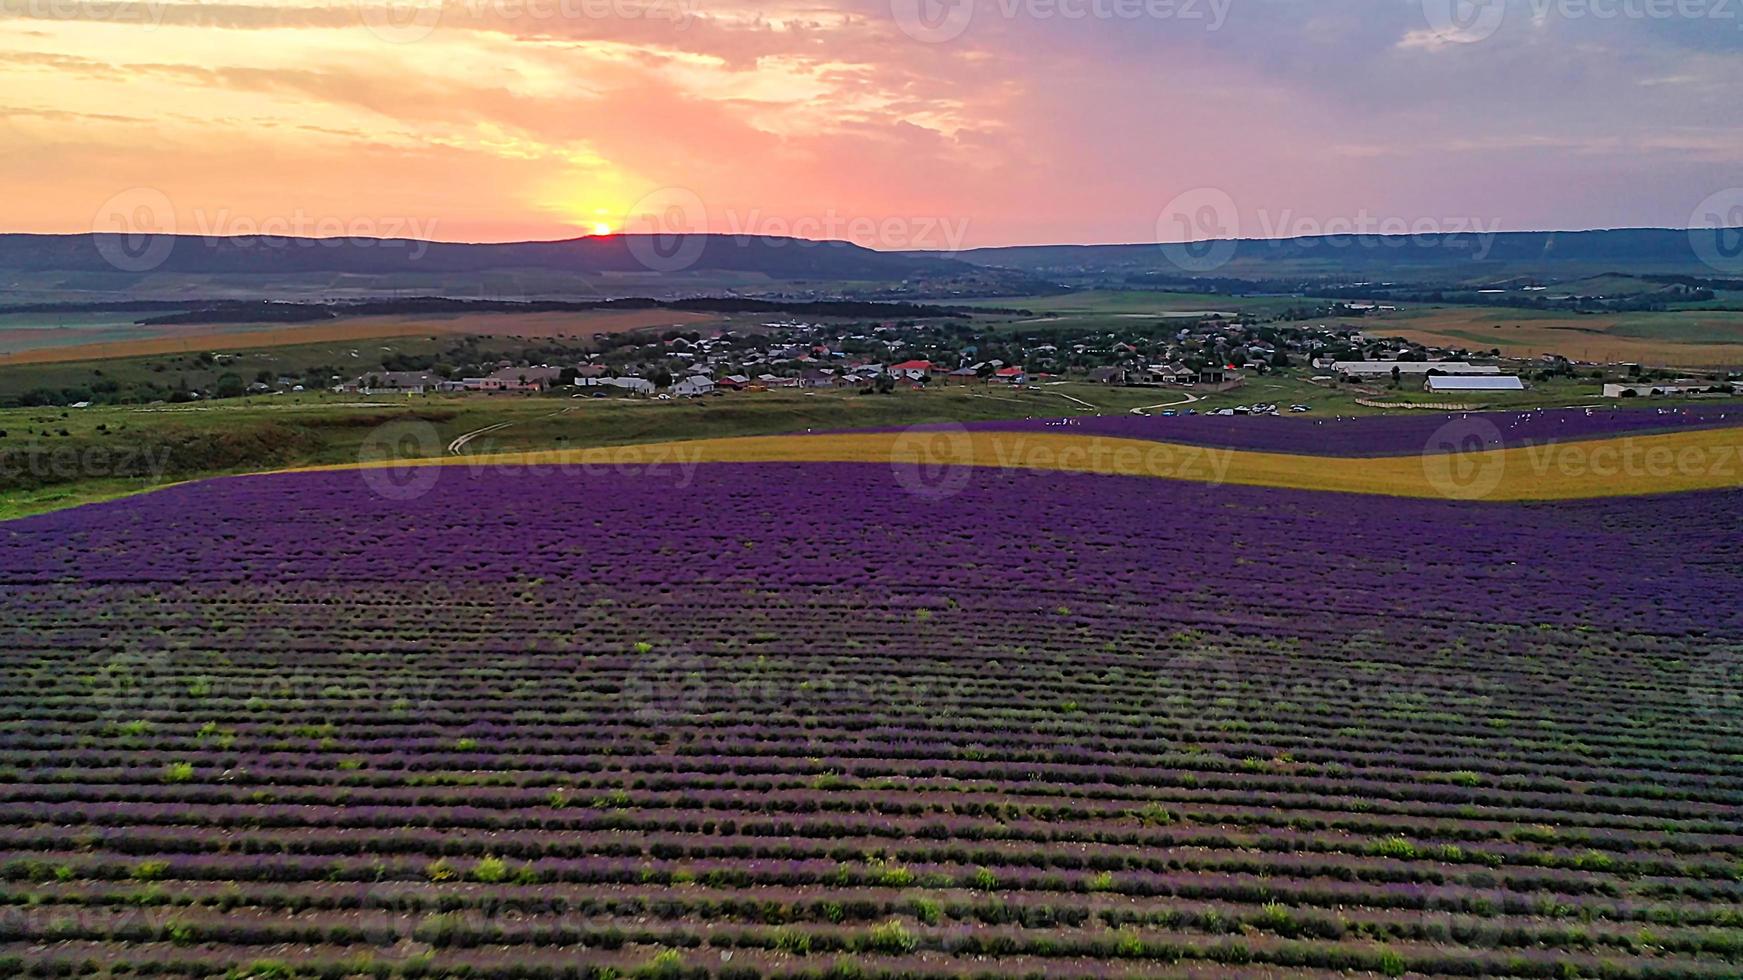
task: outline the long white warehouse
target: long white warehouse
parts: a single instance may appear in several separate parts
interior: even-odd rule
[[[1478,365],[1455,361],[1359,361],[1355,362],[1334,362],[1333,371],[1339,375],[1372,376],[1390,376],[1395,368],[1402,375],[1426,375],[1432,371],[1450,375],[1497,375],[1501,373],[1500,367],[1490,365]]]

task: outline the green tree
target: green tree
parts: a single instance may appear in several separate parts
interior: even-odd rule
[[[217,379],[214,388],[214,396],[218,398],[231,398],[238,397],[244,394],[247,388],[241,376],[234,372],[226,372]]]

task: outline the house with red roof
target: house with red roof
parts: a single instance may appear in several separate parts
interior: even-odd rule
[[[910,360],[893,365],[888,369],[888,373],[899,380],[917,380],[933,373],[934,367],[933,363],[928,360]]]

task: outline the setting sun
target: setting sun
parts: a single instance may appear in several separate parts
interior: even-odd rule
[[[609,223],[601,221],[595,222],[592,226],[592,234],[596,236],[603,236],[612,234],[612,229]]]

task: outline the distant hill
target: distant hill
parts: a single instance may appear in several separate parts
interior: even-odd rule
[[[1564,282],[1608,273],[1693,277],[1689,284],[1718,287],[1717,278],[1739,272],[1726,251],[1743,232],[1691,232],[1672,228],[1427,236],[1341,236],[1213,241],[1177,246],[1150,244],[988,247],[956,253],[876,251],[846,242],[728,235],[610,235],[544,242],[471,244],[392,239],[215,238],[191,236],[49,235],[0,234],[0,302],[27,303],[127,300],[275,300],[305,303],[422,296],[505,301],[590,300],[638,296],[666,299],[730,295],[786,300],[926,301],[1028,295],[1096,285],[1292,292],[1383,282],[1452,286],[1537,279]]]
[[[949,256],[976,264],[1021,270],[1044,277],[1068,277],[1089,274],[1149,273],[1183,276],[1208,275],[1241,278],[1336,278],[1372,275],[1454,281],[1499,275],[1584,276],[1608,270],[1714,276],[1735,271],[1710,265],[1702,256],[1723,255],[1715,230],[1623,229],[1619,230],[1477,233],[1437,236],[1326,236],[1279,239],[1214,240],[1167,247],[1155,244],[1068,246],[1052,245],[981,248]],[[1733,251],[1740,232],[1726,231],[1727,243]]]
[[[666,283],[668,295],[731,292],[744,285],[778,293],[784,283],[808,283],[812,292],[829,293],[838,284],[859,284],[864,292],[896,294],[999,295],[1039,287],[1024,274],[996,271],[947,257],[874,251],[848,242],[723,235],[609,235],[559,241],[492,244],[441,243],[399,239],[221,238],[190,236],[54,235],[0,234],[0,291],[20,301],[93,300],[110,293],[142,298],[190,295],[300,299],[312,296],[365,296],[408,292],[466,297],[547,298],[648,294],[647,282]],[[611,284],[634,282],[620,291]]]
[[[453,273],[518,268],[604,273],[707,271],[754,272],[777,278],[886,279],[966,271],[964,264],[943,258],[878,252],[846,242],[718,235],[659,236],[643,235],[594,236],[560,241],[493,244],[438,243],[401,239],[220,238],[189,236],[154,236],[129,243],[128,236],[109,234],[57,235],[0,234],[0,268],[37,271],[116,272],[118,255],[122,266],[150,266],[137,271],[194,274],[271,274],[321,272],[376,274],[411,272]]]

